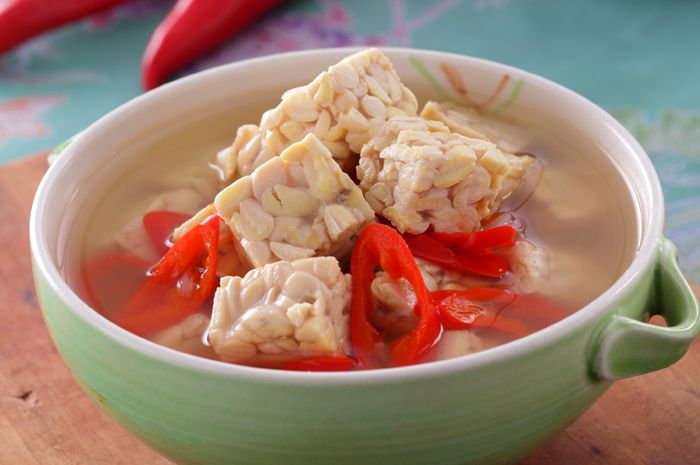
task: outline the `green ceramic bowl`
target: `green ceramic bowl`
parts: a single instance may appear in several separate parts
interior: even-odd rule
[[[172,351],[125,332],[93,311],[65,282],[61,269],[73,258],[67,248],[79,210],[106,187],[112,173],[118,172],[132,148],[174,121],[184,125],[196,115],[258,99],[273,102],[282,88],[301,84],[354,49],[330,49],[272,56],[229,65],[174,82],[125,104],[91,126],[66,147],[44,177],[33,204],[30,231],[35,283],[46,324],[64,360],[85,391],[120,424],[161,453],[180,464],[422,464],[511,463],[549,440],[588,408],[614,380],[661,369],[679,360],[700,328],[697,303],[676,264],[676,249],[662,234],[664,216],[662,191],[650,160],[632,136],[599,107],[559,85],[515,68],[463,56],[419,50],[386,49],[406,85],[439,99],[457,98],[468,85],[470,96],[485,101],[507,74],[501,93],[493,95],[486,111],[501,112],[528,110],[549,121],[555,131],[604,148],[618,169],[610,174],[628,185],[638,230],[629,241],[631,264],[611,287],[573,316],[528,337],[471,356],[416,366],[364,372],[332,373],[282,372],[224,364]],[[663,314],[669,327],[654,326],[646,322],[651,314]]]

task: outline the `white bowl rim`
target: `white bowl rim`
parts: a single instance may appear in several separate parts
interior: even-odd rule
[[[60,274],[51,256],[47,237],[39,233],[44,229],[45,201],[56,186],[63,166],[75,151],[69,146],[48,170],[38,188],[33,202],[30,219],[30,244],[35,266],[56,294],[75,315],[116,342],[157,361],[228,378],[282,384],[346,385],[391,383],[442,376],[499,362],[542,348],[578,330],[589,321],[608,311],[609,307],[637,284],[656,259],[658,246],[662,236],[664,217],[663,195],[659,179],[646,152],[626,129],[604,110],[582,96],[552,81],[524,70],[488,60],[459,54],[421,49],[390,47],[379,47],[382,51],[396,55],[430,55],[443,60],[460,60],[474,66],[495,69],[547,87],[550,91],[575,101],[583,110],[594,112],[625,145],[632,159],[646,176],[649,202],[647,215],[637,253],[628,267],[613,285],[591,302],[563,320],[523,338],[480,352],[452,359],[403,367],[343,372],[298,372],[241,366],[195,356],[164,347],[130,333],[103,317],[83,301],[70,287]],[[289,52],[248,59],[210,69],[173,81],[129,101],[99,119],[80,134],[108,125],[114,116],[136,111],[143,105],[154,105],[169,98],[169,94],[178,87],[196,84],[204,85],[208,79],[231,70],[262,61],[274,61],[301,60],[307,56],[323,54],[334,55],[341,53],[349,55],[367,47],[342,47]]]

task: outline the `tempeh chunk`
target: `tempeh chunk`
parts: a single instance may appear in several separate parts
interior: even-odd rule
[[[342,261],[349,255],[354,241],[364,225],[374,220],[374,212],[364,198],[361,191],[333,160],[329,151],[314,134],[309,134],[301,141],[290,146],[279,156],[267,161],[250,175],[242,177],[220,192],[215,199],[215,206],[218,213],[232,229],[241,253],[254,268],[280,260],[293,260],[320,255],[331,255]]]
[[[389,59],[379,50],[373,48],[351,55],[323,72],[308,85],[289,90],[283,96],[280,104],[263,115],[259,125],[246,125],[239,128],[232,146],[220,152],[217,158],[225,182],[229,183],[238,177],[251,174],[255,168],[281,153],[286,147],[311,133],[317,136],[331,152],[335,160],[347,171],[354,169],[357,159],[350,154],[359,154],[362,147],[388,118],[398,115],[417,115],[417,100],[411,91],[402,84]]]
[[[152,341],[163,346],[184,352],[209,358],[213,358],[214,354],[211,347],[205,346],[202,341],[202,335],[208,326],[210,319],[205,315],[201,313],[195,313],[179,323],[155,334],[148,338]]]
[[[422,118],[441,122],[447,126],[451,132],[463,135],[470,138],[479,139],[495,140],[495,135],[484,126],[481,116],[475,109],[461,106],[448,102],[439,103],[432,101],[428,101],[424,106],[420,114]]]
[[[512,193],[528,167],[534,163],[534,157],[514,155],[500,150],[496,144],[484,139],[477,139],[454,133],[442,122],[426,120],[419,117],[395,117],[386,123],[379,134],[368,142],[362,150],[357,175],[366,199],[375,211],[389,220],[400,232],[421,233],[429,229],[445,232],[470,232],[479,228],[482,219],[492,214],[504,199]]]
[[[345,354],[348,342],[347,316],[350,300],[350,276],[343,274],[336,259],[332,257],[317,257],[290,262],[280,261],[250,271],[243,277],[224,277],[215,295],[212,318],[208,331],[208,340],[220,358],[227,361],[245,361],[255,358],[259,361],[280,361],[309,356]]]

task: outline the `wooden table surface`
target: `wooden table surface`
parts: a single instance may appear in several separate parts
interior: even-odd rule
[[[161,465],[171,463],[143,445],[109,418],[87,397],[73,380],[50,339],[37,306],[31,276],[28,239],[28,218],[34,191],[46,167],[45,155],[38,155],[0,167],[0,246],[2,253],[0,264],[0,414],[0,465],[144,464]],[[696,340],[687,355],[670,369],[615,383],[594,406],[550,443],[522,461],[519,465],[577,465],[582,464],[687,465],[700,464],[700,340]]]

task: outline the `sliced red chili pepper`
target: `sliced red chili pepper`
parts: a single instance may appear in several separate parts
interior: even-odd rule
[[[435,291],[430,294],[436,304],[440,314],[440,318],[444,329],[449,330],[454,330],[469,329],[477,318],[481,317],[485,313],[485,309],[481,306],[476,304],[468,291]]]
[[[418,363],[434,345],[440,335],[441,329],[436,308],[425,285],[421,274],[405,241],[393,228],[379,224],[370,224],[364,228],[354,246],[351,261],[351,273],[353,281],[350,317],[350,336],[355,355],[366,368],[376,365],[374,351],[381,338],[375,327],[368,320],[373,305],[370,287],[375,275],[376,269],[378,265],[394,279],[405,278],[413,287],[417,300],[414,311],[419,318],[419,322],[414,330],[391,343],[390,350],[393,363],[400,366]]]
[[[146,48],[142,62],[143,74],[143,85],[146,90],[154,88],[164,81],[168,76],[200,55],[210,50],[241,30],[255,19],[282,1],[280,0],[258,0],[254,1],[242,0],[178,0],[175,6],[154,32]]]
[[[469,254],[453,250],[441,242],[425,234],[416,235],[404,234],[404,238],[414,256],[421,258],[441,266],[446,269],[496,278],[500,278],[503,274],[509,270],[509,263],[505,258],[493,252],[485,251],[479,254]]]
[[[429,232],[424,234],[452,248],[468,253],[480,253],[496,249],[509,248],[514,246],[518,237],[518,231],[511,226],[507,225],[503,225],[470,233],[457,233]]]
[[[142,219],[144,228],[154,248],[160,256],[164,255],[169,248],[167,243],[174,229],[189,219],[191,215],[176,212],[164,211],[153,211],[145,214]]]
[[[517,338],[526,336],[549,326],[569,316],[568,312],[546,299],[530,294],[514,294],[514,300],[497,313],[492,313],[478,320],[475,325],[487,329],[492,329],[511,334]]]
[[[134,333],[143,336],[166,328],[177,323],[198,310],[212,292],[216,284],[216,267],[220,218],[214,215],[184,234],[149,272],[146,281],[136,293],[131,297],[115,320],[117,324]]]
[[[443,328],[449,330],[456,330],[469,329],[473,326],[491,328],[513,333],[519,336],[528,334],[527,328],[521,324],[512,321],[501,315],[501,311],[513,303],[516,297],[514,293],[498,289],[486,288],[475,288],[461,291],[439,291],[431,292],[431,296],[438,307]]]
[[[10,50],[27,40],[46,31],[80,18],[94,13],[120,3],[124,4],[125,0],[82,0],[78,1],[72,0],[68,1],[26,0],[8,0],[0,2],[0,50],[0,54]]]
[[[565,311],[547,300],[530,295],[515,294],[511,292],[497,289],[485,288],[475,288],[462,291],[434,291],[431,295],[439,309],[442,324],[445,329],[468,329],[472,327],[488,328],[508,333],[517,337],[523,337],[556,322],[569,315]]]
[[[455,252],[456,262],[460,265],[454,270],[495,278],[500,278],[504,274],[510,270],[510,265],[507,259],[502,256],[492,252],[486,252],[476,255],[467,254],[459,252]]]
[[[81,269],[81,275],[89,305],[108,318],[113,318],[119,309],[125,304],[128,299],[140,286],[149,267],[149,263],[137,257],[114,253],[110,253],[96,258],[85,263]]]
[[[572,314],[550,300],[536,294],[517,294],[516,298],[512,304],[508,307],[508,314],[513,318],[528,322],[536,331],[560,321]]]
[[[286,370],[299,371],[347,371],[352,370],[357,366],[357,361],[351,357],[343,356],[321,356],[290,361],[285,363],[282,368]]]
[[[536,331],[519,321],[499,313],[498,315],[490,315],[490,317],[483,317],[475,320],[473,327],[478,327],[483,329],[494,330],[511,335],[515,339],[527,336]]]
[[[412,234],[404,234],[403,237],[413,255],[422,258],[430,257],[434,260],[444,263],[450,263],[455,261],[455,254],[448,246],[425,234],[414,235]]]
[[[440,301],[436,301],[440,314],[441,322],[445,330],[457,330],[470,329],[476,320],[484,314],[484,309],[480,306],[475,304],[469,300],[465,299],[459,299],[453,295]]]

